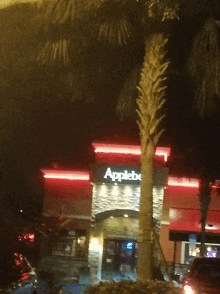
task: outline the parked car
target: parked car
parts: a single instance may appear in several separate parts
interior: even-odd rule
[[[183,294],[215,294],[220,293],[220,258],[195,258],[189,267],[186,276],[182,279],[181,284],[181,289]]]

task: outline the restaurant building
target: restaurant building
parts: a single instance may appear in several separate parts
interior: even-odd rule
[[[138,247],[138,217],[140,198],[140,183],[141,179],[140,166],[140,146],[132,145],[125,145],[92,143],[95,159],[86,170],[67,170],[59,168],[43,169],[45,181],[44,217],[46,222],[59,230],[59,238],[50,245],[45,246],[44,255],[45,265],[49,264],[61,268],[70,275],[85,271],[88,265],[92,279],[97,280],[103,279],[136,278]],[[177,264],[175,271],[181,268],[180,264],[188,264],[190,260],[199,254],[200,229],[201,230],[198,194],[199,181],[195,178],[183,177],[178,177],[174,174],[169,174],[169,159],[172,155],[169,147],[157,147],[155,151],[154,171],[153,206],[153,217],[157,232],[160,237],[160,241],[163,253],[171,268],[173,263]],[[207,257],[219,256],[220,250],[220,198],[213,194],[207,219]]]

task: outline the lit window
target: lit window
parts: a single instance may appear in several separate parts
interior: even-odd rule
[[[85,253],[86,235],[86,231],[82,230],[84,231],[76,231],[76,233],[73,237],[73,235],[67,235],[65,230],[63,235],[59,240],[59,241],[54,244],[53,245],[51,254],[53,255],[62,256],[68,256],[81,258],[85,258]]]

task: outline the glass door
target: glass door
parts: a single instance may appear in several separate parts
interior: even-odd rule
[[[109,276],[126,276],[132,273],[136,273],[137,262],[138,248],[138,243],[132,240],[104,240],[103,256],[102,269],[103,274]]]

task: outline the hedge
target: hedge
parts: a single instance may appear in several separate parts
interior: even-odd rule
[[[140,282],[136,282],[127,280],[123,280],[119,282],[103,282],[96,286],[92,286],[88,288],[85,290],[85,294],[140,294],[168,294],[166,293],[172,294],[176,294],[178,293],[178,289],[166,282],[150,281],[146,284]]]

